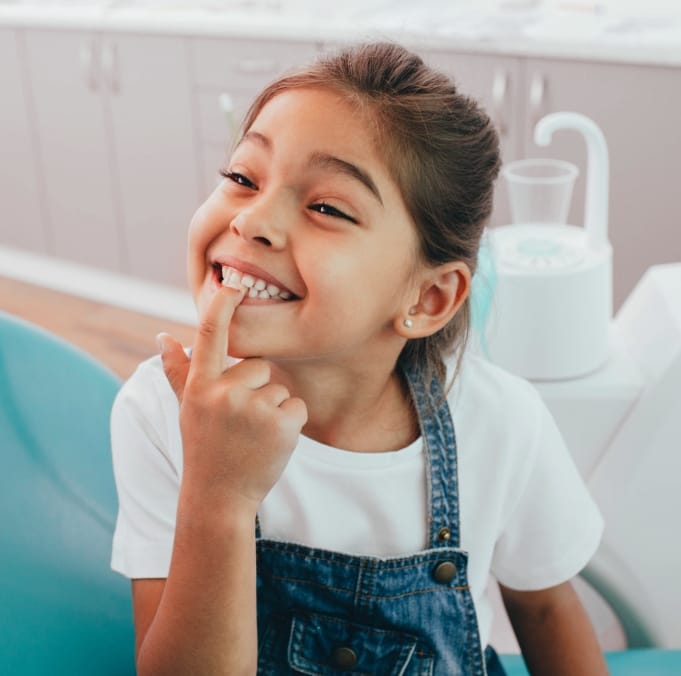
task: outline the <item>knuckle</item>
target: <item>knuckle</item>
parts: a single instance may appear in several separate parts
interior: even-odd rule
[[[271,365],[269,361],[259,358],[253,359],[253,366],[256,371],[257,375],[263,379],[269,380],[271,376]]]
[[[203,317],[200,321],[196,329],[198,334],[202,337],[206,338],[210,338],[214,336],[218,330],[218,326],[216,321],[211,318],[207,317]]]
[[[220,400],[222,404],[231,409],[238,409],[244,404],[244,393],[241,387],[232,385],[232,386],[224,387],[221,392]]]

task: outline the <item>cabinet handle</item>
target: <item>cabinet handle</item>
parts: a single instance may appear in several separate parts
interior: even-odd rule
[[[118,93],[120,89],[119,83],[118,68],[117,48],[115,43],[109,43],[102,46],[102,69],[110,90],[114,93]]]
[[[97,62],[95,44],[93,39],[82,41],[80,49],[80,60],[86,85],[90,91],[97,91],[98,87],[97,66]]]
[[[493,121],[501,137],[506,136],[508,128],[504,115],[505,106],[508,89],[509,77],[507,71],[499,70],[495,72],[492,86],[493,116]]]
[[[242,59],[237,62],[236,67],[239,72],[247,74],[262,73],[268,73],[274,71],[276,67],[276,62],[271,59]]]
[[[530,117],[533,130],[543,113],[545,93],[546,91],[546,80],[544,75],[535,73],[532,78],[530,86],[529,98],[530,108]]]

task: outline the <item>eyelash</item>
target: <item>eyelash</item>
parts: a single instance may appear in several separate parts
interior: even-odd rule
[[[221,176],[232,181],[238,185],[245,187],[258,189],[248,178],[241,174],[227,170],[221,169],[220,168],[219,172]]]
[[[334,218],[341,218],[357,224],[357,220],[333,206],[323,202],[309,205],[309,208],[323,215],[327,215]],[[257,190],[257,186],[245,176],[237,172],[233,172],[228,170],[220,169],[219,174],[223,177],[234,182],[236,184],[248,188]]]
[[[336,208],[324,202],[314,204],[310,205],[310,209],[314,210],[323,215],[327,215],[336,218],[341,218],[349,221],[356,225],[358,222],[357,220]]]

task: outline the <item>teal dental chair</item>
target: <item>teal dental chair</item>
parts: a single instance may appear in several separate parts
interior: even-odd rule
[[[109,563],[117,504],[109,446],[109,412],[120,383],[117,377],[88,355],[36,326],[0,312],[0,599],[0,674],[19,676],[125,676],[134,674],[134,636],[129,582],[110,570]]]
[[[610,652],[605,654],[609,673],[613,676],[679,676],[681,672],[681,651],[652,649],[633,649],[624,651]],[[529,676],[521,655],[500,655],[500,659],[508,676]]]

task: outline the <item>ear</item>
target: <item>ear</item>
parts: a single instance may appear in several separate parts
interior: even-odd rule
[[[399,335],[408,339],[420,338],[432,335],[446,325],[454,316],[469,295],[471,284],[471,273],[469,268],[464,262],[451,262],[427,270],[419,287],[418,298],[416,302],[406,307],[403,315],[395,319],[394,328]],[[410,325],[405,325],[405,320],[410,320]]]

